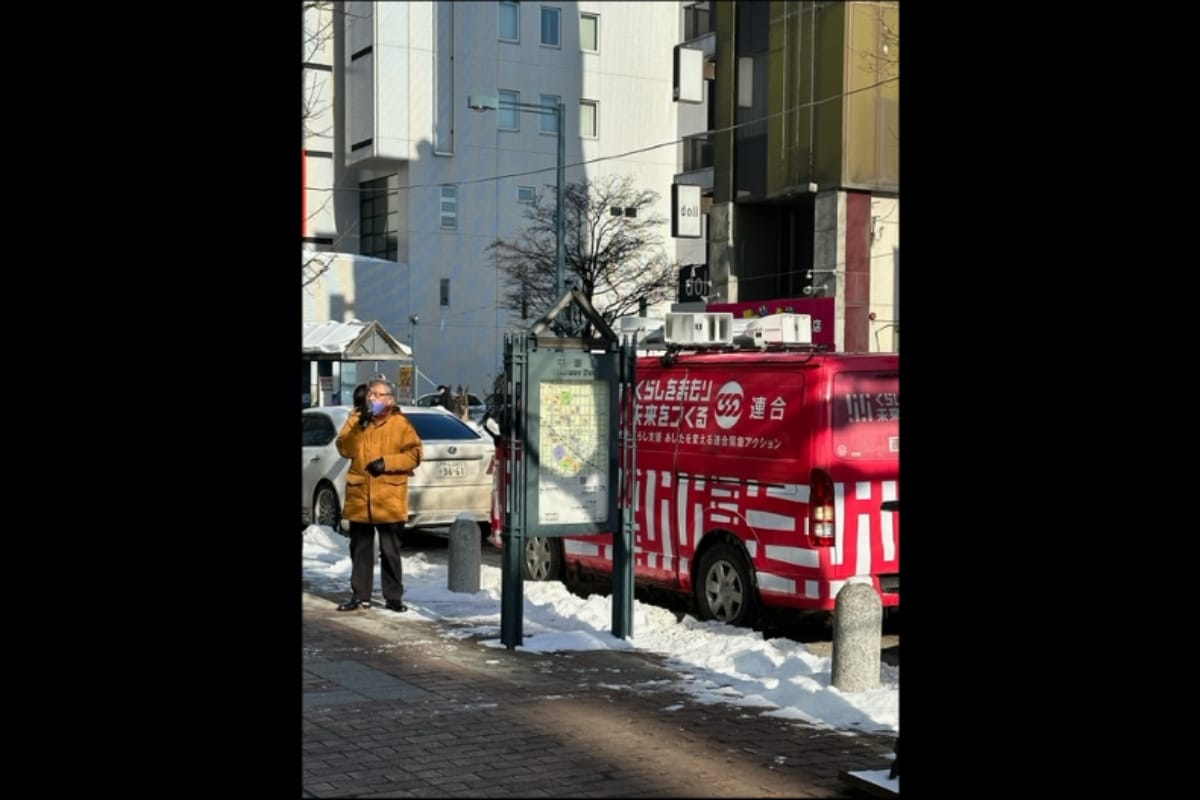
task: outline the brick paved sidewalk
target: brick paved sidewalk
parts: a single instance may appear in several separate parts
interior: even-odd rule
[[[548,654],[485,647],[477,641],[446,638],[436,623],[380,610],[347,614],[334,611],[335,600],[303,592],[303,679],[302,790],[305,797],[758,797],[861,798],[839,778],[840,771],[886,768],[896,740],[893,736],[834,732],[762,715],[760,709],[702,703],[677,687],[685,677],[665,666],[657,655],[636,651],[602,650]]]

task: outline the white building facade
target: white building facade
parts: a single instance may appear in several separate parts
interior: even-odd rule
[[[614,175],[633,177],[636,187],[658,192],[666,256],[681,263],[704,260],[704,241],[671,238],[671,182],[681,171],[678,108],[673,98],[672,52],[682,33],[682,4],[678,2],[361,2],[335,3],[305,11],[304,248],[369,256],[336,259],[328,269],[305,269],[302,288],[303,320],[374,320],[414,350],[417,367],[415,395],[431,391],[441,382],[484,396],[503,367],[504,333],[525,330],[530,323],[501,308],[506,284],[484,251],[496,238],[510,238],[525,227],[524,211],[531,196],[554,191],[557,150],[556,116],[528,111],[468,109],[467,95],[485,95],[532,105],[565,105],[565,183]]]

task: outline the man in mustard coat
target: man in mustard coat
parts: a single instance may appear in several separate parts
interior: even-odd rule
[[[369,608],[374,579],[374,543],[376,530],[379,535],[382,593],[388,610],[404,612],[401,551],[402,536],[408,517],[408,477],[422,460],[422,443],[413,425],[395,404],[395,386],[381,374],[369,381],[365,406],[351,412],[336,441],[338,451],[351,461],[346,480],[343,517],[349,521],[350,550],[352,563],[351,598],[337,607],[339,612]]]

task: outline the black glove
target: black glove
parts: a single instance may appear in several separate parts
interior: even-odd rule
[[[370,424],[372,416],[368,408],[364,406],[358,408],[360,415],[359,424],[364,431]]]
[[[367,471],[373,476],[377,476],[381,474],[385,471],[385,463],[383,458],[378,458],[368,463],[366,466]]]

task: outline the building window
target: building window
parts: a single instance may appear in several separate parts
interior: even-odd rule
[[[457,187],[453,185],[443,185],[441,189],[440,222],[440,226],[442,230],[457,230]]]
[[[519,2],[498,2],[499,29],[498,38],[503,41],[519,42]]]
[[[399,199],[397,192],[389,186],[390,181],[388,177],[361,183],[359,215],[361,229],[359,254],[394,261],[398,259]]]
[[[737,59],[737,108],[754,108],[754,69],[756,58],[752,56],[742,56]]]
[[[596,138],[598,134],[597,115],[598,117],[598,105],[596,101],[586,100],[581,100],[580,107],[579,135],[584,138]]]
[[[713,31],[711,21],[710,4],[709,0],[702,0],[684,8],[684,41],[695,39]]]
[[[450,304],[450,279],[440,279],[440,307],[448,307]]]
[[[518,92],[509,90],[500,90],[498,94],[499,101],[498,116],[498,128],[502,130],[519,131],[519,110],[514,107],[506,108],[505,103],[518,104],[520,96]]]
[[[541,37],[540,41],[543,46],[560,47],[560,31],[559,27],[560,19],[560,9],[556,8],[543,6],[541,9]]]
[[[557,126],[558,122],[558,115],[549,113],[540,113],[540,133],[556,134],[558,130]],[[539,97],[539,105],[557,108],[560,101],[560,97],[556,95],[543,95]]]
[[[598,15],[585,13],[580,15],[580,46],[582,51],[594,52],[598,52],[598,30],[599,24],[598,19]]]
[[[518,200],[519,203],[528,204],[534,204],[536,201],[536,192],[534,187],[526,186],[519,186],[517,194]]]

